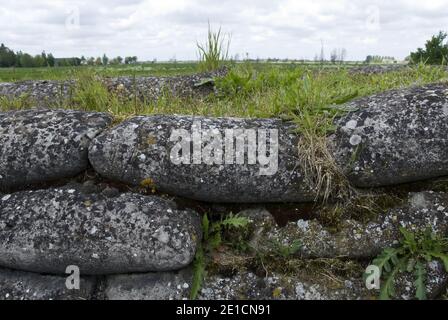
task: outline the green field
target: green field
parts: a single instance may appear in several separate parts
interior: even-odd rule
[[[177,63],[171,62],[169,63],[145,63],[133,65],[100,66],[92,67],[87,66],[69,67],[57,67],[51,68],[47,67],[37,68],[0,68],[0,82],[12,82],[26,80],[63,80],[76,77],[77,73],[87,70],[92,71],[102,76],[108,77],[121,76],[166,76],[188,74],[193,73],[197,71],[197,63],[189,62],[179,62]]]
[[[152,63],[140,63],[133,65],[119,65],[97,66],[60,67],[20,68],[0,68],[0,82],[13,82],[27,80],[63,80],[72,78],[76,78],[76,74],[87,70],[105,77],[130,76],[169,76],[191,74],[200,71],[199,62],[160,62]],[[252,66],[258,70],[265,70],[271,67],[275,67],[279,69],[289,69],[298,67],[321,68],[340,68],[356,66],[362,64],[359,62],[347,62],[343,64],[323,64],[310,62],[306,63],[300,62],[251,62]],[[230,63],[230,65],[244,64],[244,62]]]

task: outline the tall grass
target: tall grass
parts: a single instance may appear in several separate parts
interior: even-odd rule
[[[230,43],[230,36],[226,35],[222,33],[221,26],[217,31],[213,31],[209,22],[208,27],[207,41],[203,44],[197,43],[197,46],[199,58],[199,67],[200,71],[212,71],[217,69],[222,66],[224,62],[228,60]]]

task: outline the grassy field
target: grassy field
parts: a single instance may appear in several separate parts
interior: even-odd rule
[[[0,68],[0,82],[14,82],[28,80],[62,80],[76,78],[78,73],[83,72],[93,72],[101,76],[107,77],[128,76],[169,76],[191,74],[202,70],[198,62],[160,62],[152,63],[148,62],[131,65],[86,66],[70,67],[58,67],[50,68],[46,67],[36,68]],[[333,64],[329,63],[325,64],[309,62],[255,62],[250,62],[254,69],[261,71],[274,67],[280,70],[284,70],[293,69],[298,67],[307,68],[332,68],[351,67],[359,65],[359,62],[347,62],[343,64]],[[242,61],[237,63],[230,63],[231,65],[246,64]]]
[[[13,82],[25,80],[63,80],[73,78],[81,71],[85,71],[94,72],[104,77],[127,76],[166,76],[188,74],[193,73],[197,71],[197,63],[191,62],[169,62],[165,63],[146,63],[131,65],[119,65],[97,66],[93,67],[87,66],[72,67],[36,68],[0,68],[0,82]]]

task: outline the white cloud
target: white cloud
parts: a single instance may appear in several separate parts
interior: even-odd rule
[[[98,56],[105,52],[110,56],[121,55],[137,55],[141,59],[168,59],[175,56],[179,59],[196,59],[195,42],[205,38],[208,20],[216,27],[220,26],[232,35],[231,53],[243,55],[248,52],[251,57],[310,58],[320,51],[321,40],[324,44],[327,54],[334,48],[347,48],[349,58],[362,59],[369,54],[392,55],[402,59],[417,47],[422,45],[430,36],[447,27],[448,5],[446,0],[419,1],[415,0],[400,0],[396,1],[376,0],[353,1],[345,0],[280,0],[276,1],[266,0],[222,0],[218,1],[206,0],[84,0],[66,1],[50,0],[32,1],[17,0],[2,3],[0,10],[0,41],[12,48],[36,54],[43,50],[53,53],[57,56]],[[66,22],[73,9],[79,10],[79,28],[66,27]]]

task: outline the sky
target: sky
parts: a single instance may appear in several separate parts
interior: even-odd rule
[[[21,50],[33,54],[44,51],[53,53],[56,57],[89,56],[99,56],[105,53],[110,57],[121,56],[138,56],[139,60],[197,60],[196,43],[205,41],[209,21],[215,31],[220,27],[230,40],[230,54],[234,56],[256,58],[278,58],[313,59],[316,54],[320,54],[322,44],[327,59],[334,48],[346,48],[348,60],[364,60],[367,55],[393,56],[401,60],[418,47],[424,46],[426,40],[441,30],[448,30],[448,0],[375,0],[325,0],[184,0],[80,0],[70,1],[48,0],[31,1],[19,0],[0,0],[0,41],[15,51]]]

